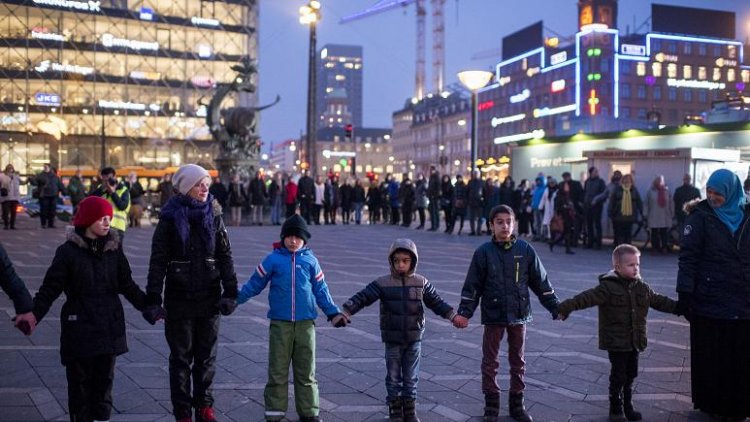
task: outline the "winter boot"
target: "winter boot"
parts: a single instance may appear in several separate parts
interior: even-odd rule
[[[609,420],[617,422],[626,422],[627,420],[624,414],[623,410],[622,389],[610,386],[610,392],[609,397],[610,403]]]
[[[522,422],[533,422],[532,417],[528,413],[524,406],[524,400],[523,393],[509,393],[509,412],[511,417],[517,421]]]
[[[217,419],[215,418],[214,411],[212,407],[204,407],[196,409],[196,422],[217,422]]]
[[[420,420],[417,416],[416,409],[416,403],[414,398],[402,398],[403,402],[403,408],[404,422],[420,422]]]
[[[400,396],[396,398],[388,401],[389,415],[389,420],[392,422],[403,422],[404,418],[403,409],[403,405]]]
[[[483,422],[497,422],[499,415],[499,393],[485,393],[485,400],[484,415]]]
[[[624,385],[623,392],[623,406],[624,414],[628,421],[641,421],[642,417],[641,413],[634,410],[632,400],[632,383]]]

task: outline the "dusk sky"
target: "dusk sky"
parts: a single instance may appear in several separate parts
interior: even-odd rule
[[[391,113],[401,108],[414,91],[415,45],[415,9],[413,5],[345,24],[339,24],[340,18],[361,11],[374,4],[377,0],[322,0],[322,20],[318,25],[318,49],[326,43],[362,45],[364,57],[364,103],[363,120],[366,127],[391,127]],[[499,59],[501,41],[503,37],[539,20],[544,20],[545,36],[556,33],[562,36],[573,36],[577,30],[577,0],[525,0],[521,2],[506,0],[445,0],[445,85],[457,82],[456,72],[469,69],[490,69]],[[308,28],[298,23],[298,9],[306,0],[260,0],[259,53],[260,77],[259,88],[261,105],[270,102],[278,93],[282,98],[281,103],[263,112],[260,122],[260,133],[266,150],[273,143],[300,136],[305,127],[307,75]],[[737,39],[746,43],[750,33],[750,0],[661,0],[655,3],[731,11],[737,14]],[[641,34],[650,30],[650,0],[620,0],[619,5],[618,26],[623,32],[637,28]],[[431,44],[430,0],[425,0],[428,16],[427,21],[426,70],[427,89],[431,90]],[[471,59],[479,54],[487,57],[482,59]]]

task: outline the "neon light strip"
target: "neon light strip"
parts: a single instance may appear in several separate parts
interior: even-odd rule
[[[545,51],[544,47],[540,47],[533,50],[527,52],[515,57],[506,60],[501,62],[496,65],[496,80],[499,82],[501,75],[500,69],[505,66],[509,64],[530,56],[537,54],[537,53],[541,55],[541,67],[543,68],[545,64]]]
[[[624,60],[641,61],[646,62],[650,61],[650,57],[644,56],[634,56],[626,55],[616,54],[616,59],[620,60]]]
[[[744,50],[741,42],[737,41],[721,40],[692,37],[650,33],[646,35],[647,43],[646,42],[647,51],[647,55],[651,56],[651,38],[665,39],[672,40],[694,42],[729,45],[734,45],[738,46],[740,62],[744,62]]]
[[[491,121],[491,125],[493,128],[503,124],[509,123],[517,121],[522,120],[526,117],[526,113],[521,113],[516,115],[504,117],[494,117]]]
[[[725,89],[726,84],[722,82],[715,82],[700,80],[695,80],[677,79],[671,78],[666,80],[669,87],[675,87],[680,88],[685,87],[689,88],[704,89],[712,90],[717,89]]]
[[[575,58],[555,65],[544,68],[540,71],[543,73],[560,68],[566,66],[570,65],[579,61]]]
[[[477,89],[477,93],[480,93],[494,89],[500,86],[499,82],[494,84],[488,85],[478,90]]]
[[[615,77],[614,84],[614,117],[616,120],[619,116],[619,75],[620,73],[618,56],[616,53],[614,63],[614,79]]]
[[[535,109],[533,112],[533,117],[538,118],[574,111],[577,109],[577,104],[572,104],[568,105],[554,108],[549,108],[547,107],[539,109]]]
[[[545,131],[542,129],[538,129],[531,132],[507,136],[499,137],[494,138],[494,144],[500,144],[518,141],[532,139],[542,139],[545,135]]]

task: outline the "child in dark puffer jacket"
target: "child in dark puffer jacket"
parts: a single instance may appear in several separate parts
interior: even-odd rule
[[[423,303],[437,314],[452,321],[456,314],[451,306],[443,301],[432,284],[423,276],[415,272],[418,259],[417,247],[410,239],[398,239],[391,245],[389,254],[390,274],[378,278],[343,304],[344,314],[347,318],[380,299],[380,317],[381,339],[385,343],[387,372],[386,381],[387,397],[390,421],[419,422],[415,407],[418,379],[418,371],[421,352],[421,341],[424,333],[425,321]]]

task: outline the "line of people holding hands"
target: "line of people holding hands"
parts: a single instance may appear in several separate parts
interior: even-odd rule
[[[321,421],[315,365],[315,322],[319,307],[334,327],[346,327],[360,310],[380,300],[380,335],[385,345],[387,403],[390,421],[419,421],[416,406],[422,338],[425,330],[425,306],[458,328],[466,328],[478,307],[483,328],[481,382],[484,399],[484,421],[498,421],[500,410],[500,387],[497,382],[500,342],[507,335],[510,384],[507,401],[510,416],[517,421],[533,421],[524,404],[526,324],[531,321],[531,293],[554,319],[566,320],[573,311],[599,306],[599,348],[608,352],[611,368],[609,383],[609,420],[636,421],[643,417],[634,407],[633,394],[639,355],[647,346],[646,318],[649,308],[686,317],[690,322],[692,394],[695,408],[724,420],[741,421],[750,416],[750,231],[750,215],[739,178],[727,169],[716,170],[707,181],[707,199],[696,203],[685,221],[677,282],[678,301],[654,292],[640,276],[640,250],[629,244],[617,245],[612,254],[612,268],[600,276],[596,286],[561,303],[532,244],[515,236],[516,216],[510,206],[498,205],[489,212],[491,239],[475,249],[456,309],[445,302],[428,279],[416,272],[419,256],[416,244],[408,239],[396,239],[388,250],[388,271],[339,306],[332,300],[321,265],[308,245],[311,235],[303,218],[294,213],[282,224],[280,238],[241,289],[238,285],[229,238],[220,207],[209,193],[210,177],[204,168],[190,163],[179,168],[172,181],[178,193],[163,207],[154,235],[145,292],[134,281],[116,231],[109,229],[113,213],[110,201],[94,196],[84,199],[33,300],[0,246],[0,284],[15,303],[15,325],[29,336],[62,292],[67,296],[60,314],[62,363],[66,367],[70,421],[109,421],[112,409],[112,387],[116,357],[127,351],[124,312],[119,296],[124,296],[151,325],[163,319],[169,349],[169,379],[174,418],[179,422],[216,422],[212,391],[221,315],[227,315],[268,287],[269,349],[268,379],[264,393],[266,421],[284,421],[288,407],[288,379],[290,362],[293,369],[296,411],[302,422]]]

